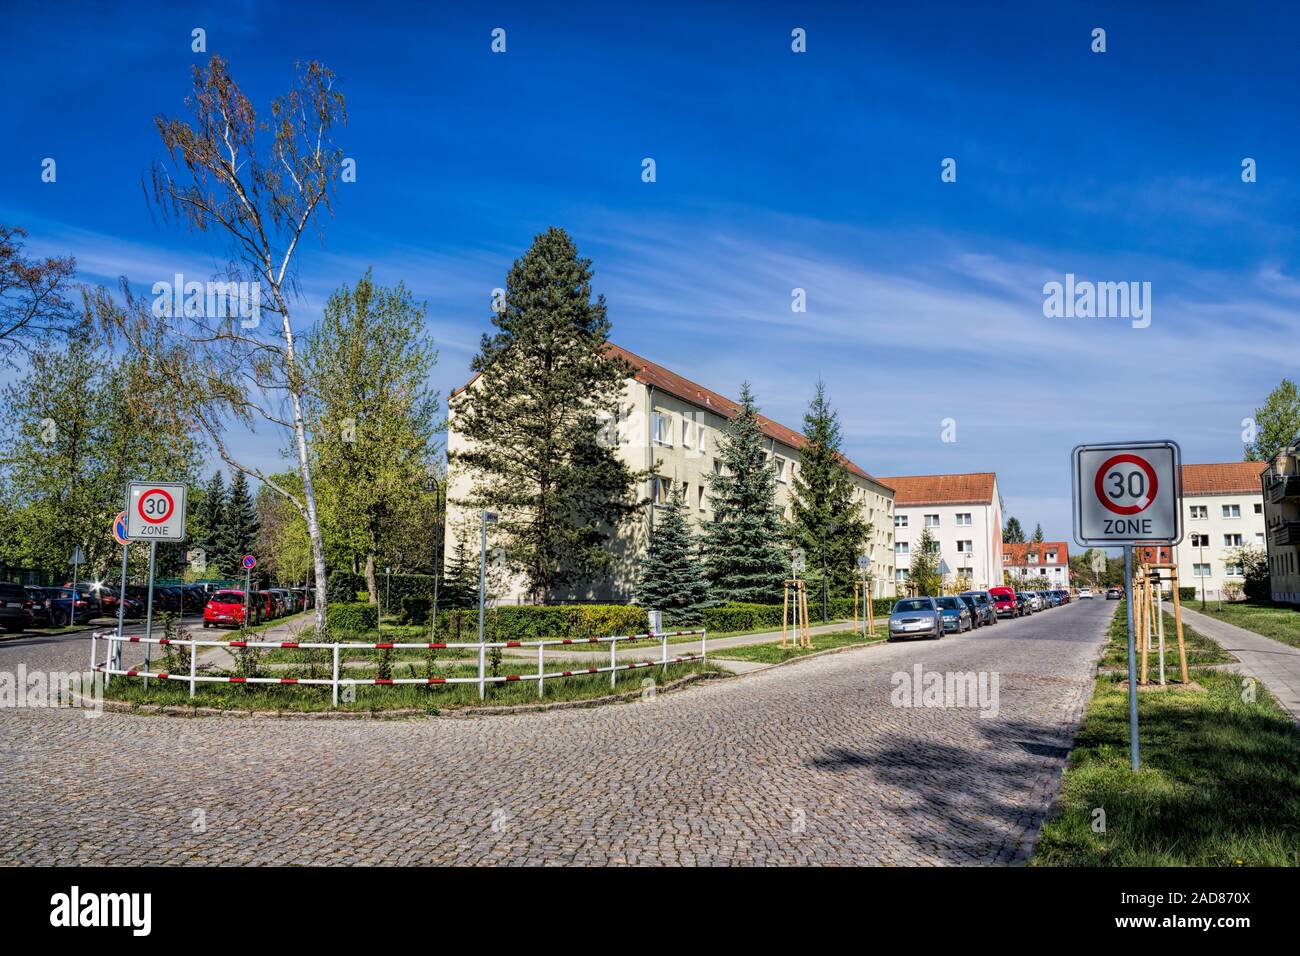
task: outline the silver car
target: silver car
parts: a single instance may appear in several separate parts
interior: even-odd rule
[[[942,637],[944,630],[942,614],[933,597],[918,597],[899,600],[895,605],[889,619],[889,639],[908,637],[927,637],[936,639]]]

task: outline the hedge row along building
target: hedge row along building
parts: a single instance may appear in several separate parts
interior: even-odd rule
[[[610,537],[615,561],[602,579],[579,582],[556,600],[626,602],[632,600],[638,571],[657,512],[678,489],[684,494],[686,510],[698,527],[712,516],[707,479],[721,467],[716,455],[719,436],[739,407],[736,402],[624,348],[610,344],[609,353],[624,360],[633,369],[620,397],[618,422],[610,422],[609,434],[616,437],[617,454],[633,472],[653,472],[637,489],[637,497],[652,503]],[[847,458],[842,463],[853,484],[862,519],[873,526],[869,548],[873,561],[873,587],[876,597],[894,596],[894,490],[887,481],[876,478]],[[802,433],[764,416],[758,416],[767,446],[767,458],[775,474],[777,507],[788,521],[791,517],[792,482],[799,466],[799,451],[807,443]],[[478,516],[464,505],[472,486],[472,475],[453,467],[449,474],[447,514],[447,555],[453,555],[457,536],[465,527],[477,527]],[[451,457],[467,448],[466,438],[457,432],[457,397],[470,388],[481,387],[478,375],[448,399],[447,449]],[[496,588],[498,603],[526,603],[529,599],[523,580],[513,579]]]

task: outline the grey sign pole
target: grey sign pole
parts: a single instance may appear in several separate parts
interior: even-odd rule
[[[124,615],[126,594],[128,563],[128,546],[123,544],[122,554],[121,584],[119,594],[119,606],[117,628],[118,641],[116,642],[109,669],[120,669],[121,642],[124,628]],[[106,678],[106,683],[112,678],[110,673]]]
[[[1133,567],[1133,547],[1127,544],[1124,548],[1125,564],[1125,579],[1124,583],[1127,625],[1128,675],[1129,690],[1131,770],[1138,771],[1140,764],[1138,728],[1138,704],[1133,609],[1132,581]]]
[[[145,666],[144,670],[148,673],[151,657],[151,644],[147,642],[152,636],[154,582],[157,541],[151,541],[149,563],[146,620]],[[143,677],[143,684],[147,687],[148,677]]]

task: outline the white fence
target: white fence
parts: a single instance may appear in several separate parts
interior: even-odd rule
[[[544,681],[609,672],[611,688],[615,687],[618,671],[657,667],[705,659],[707,651],[707,630],[689,630],[606,637],[525,641],[474,642],[314,642],[226,641],[131,637],[119,635],[116,631],[91,632],[91,668],[104,673],[108,683],[113,675],[147,679],[187,681],[191,698],[198,682],[332,686],[332,705],[338,706],[340,686],[372,685],[376,686],[478,684],[480,700],[485,697],[487,684],[536,681],[539,698],[544,695]],[[441,649],[466,649],[478,651],[478,675],[472,677],[382,678],[345,678],[340,676],[341,650]],[[265,649],[324,649],[332,651],[332,677],[326,678],[216,676],[197,674],[198,647]],[[125,642],[191,648],[188,674],[121,668],[121,647]],[[610,665],[549,672],[545,670],[546,647],[606,644],[610,646]],[[486,673],[486,656],[491,649],[535,648],[537,652],[537,673],[492,676]],[[617,659],[618,644],[640,640],[660,640],[660,659],[619,663]],[[668,657],[668,638],[700,636],[700,654]],[[106,660],[98,661],[98,642],[107,643]]]

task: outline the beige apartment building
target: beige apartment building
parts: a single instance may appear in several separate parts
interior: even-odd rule
[[[1002,585],[1002,503],[995,472],[939,475],[886,477],[880,480],[894,489],[895,576],[898,593],[906,593],[911,555],[917,547],[924,530],[928,528],[939,546],[940,557],[948,565],[947,586],[951,587],[959,576],[968,578],[976,590]]]
[[[1203,593],[1208,600],[1228,599],[1234,589],[1240,597],[1244,580],[1238,552],[1242,548],[1266,549],[1264,503],[1260,476],[1265,466],[1260,462],[1239,461],[1226,463],[1186,464],[1182,468],[1184,533],[1182,541],[1174,550],[1181,586],[1195,586],[1198,598]]]
[[[739,408],[736,402],[623,348],[611,345],[610,351],[633,368],[620,400],[618,420],[606,423],[607,439],[616,443],[617,454],[631,470],[653,472],[637,489],[638,498],[652,502],[636,519],[619,528],[611,539],[615,561],[609,573],[601,579],[581,582],[559,600],[628,602],[633,596],[637,573],[657,512],[677,489],[682,490],[687,510],[698,527],[712,516],[707,480],[722,467],[716,453],[720,434]],[[894,596],[894,496],[892,487],[845,458],[844,466],[854,486],[862,519],[873,526],[868,550],[872,557],[873,593],[880,597]],[[807,443],[800,432],[760,415],[768,461],[775,472],[777,504],[786,520],[791,518],[792,481],[799,467],[799,450]],[[447,555],[454,554],[456,535],[464,527],[477,526],[478,517],[463,506],[471,488],[471,476],[453,467],[449,476]],[[456,430],[456,397],[465,390],[459,388],[448,401],[448,450],[451,455],[466,448],[465,439]],[[500,603],[525,603],[529,600],[523,580],[509,580],[495,589]],[[476,387],[478,376],[463,388]]]
[[[1296,442],[1284,448],[1271,460],[1261,476],[1271,594],[1272,600],[1283,603],[1300,604],[1300,438]]]

